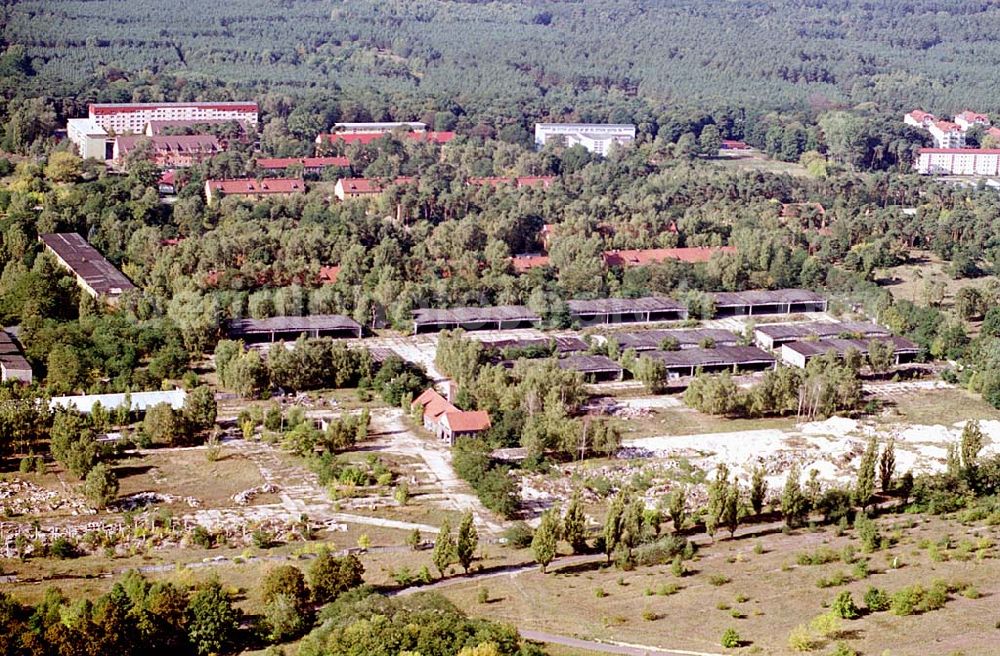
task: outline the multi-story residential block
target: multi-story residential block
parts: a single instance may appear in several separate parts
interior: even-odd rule
[[[945,175],[964,175],[995,176],[1000,175],[1000,149],[933,148],[923,148],[918,151],[916,166],[917,171],[922,174]]]
[[[626,124],[589,124],[537,123],[535,127],[535,144],[537,148],[542,148],[549,142],[553,140],[559,140],[568,147],[579,144],[591,152],[602,156],[607,154],[613,144],[624,145],[634,140],[636,133],[636,125]]]
[[[904,123],[920,129],[928,129],[937,119],[933,114],[917,109],[916,109],[904,115]]]
[[[235,120],[242,121],[256,130],[258,123],[258,106],[256,102],[178,102],[174,103],[130,103],[90,104],[89,109],[89,118],[109,132],[117,134],[139,134],[144,132],[148,123],[155,121],[196,121]]]
[[[304,194],[306,190],[304,181],[299,179],[274,178],[260,180],[244,179],[218,180],[206,180],[205,185],[205,191],[206,199],[210,204],[224,196],[235,196],[254,200],[258,200],[268,197],[285,197],[295,195]]]
[[[931,135],[937,148],[963,148],[965,145],[965,134],[958,124],[952,122],[939,120],[934,122],[928,127],[928,131]]]
[[[954,123],[964,132],[976,125],[987,127],[991,126],[991,121],[987,115],[966,110],[954,116]]]
[[[214,135],[187,135],[165,136],[124,135],[115,137],[113,144],[113,160],[116,166],[125,169],[126,160],[131,153],[149,143],[149,159],[161,168],[180,168],[189,167],[225,150]]]

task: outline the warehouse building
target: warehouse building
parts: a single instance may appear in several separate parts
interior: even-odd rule
[[[709,343],[716,347],[725,346],[738,346],[741,342],[741,337],[727,330],[719,329],[684,329],[680,330],[650,330],[630,332],[618,332],[607,337],[616,343],[620,351],[631,349],[640,352],[655,350],[671,350],[697,348]],[[673,344],[674,348],[663,348],[666,343]]]
[[[136,288],[132,282],[77,233],[49,233],[39,235],[39,239],[62,267],[71,272],[76,278],[78,285],[91,296],[115,304],[122,293]]]
[[[848,338],[860,338],[887,337],[891,335],[889,330],[870,322],[813,322],[793,324],[770,324],[755,328],[755,343],[762,348],[768,350],[774,350],[787,343],[811,339],[822,339],[839,337]]]
[[[585,381],[592,383],[612,381],[619,381],[623,379],[624,371],[622,366],[610,358],[602,355],[576,354],[560,358],[557,362],[560,369],[579,372],[583,375]]]
[[[616,298],[589,300],[568,300],[571,317],[582,326],[609,324],[668,321],[684,320],[689,316],[686,306],[674,300],[663,297],[645,297],[632,299]]]
[[[760,290],[736,292],[717,292],[711,295],[714,301],[716,317],[735,316],[749,316],[769,314],[781,314],[819,312],[826,312],[827,302],[825,298],[814,292],[802,289],[782,289],[780,290]]]
[[[776,360],[774,356],[752,346],[731,346],[712,348],[695,348],[672,351],[651,351],[643,353],[641,357],[648,357],[664,364],[670,378],[676,378],[693,376],[700,371],[707,373],[719,373],[728,371],[734,373],[769,370],[776,368]]]
[[[30,365],[23,355],[19,346],[15,343],[10,334],[5,331],[0,331],[0,376],[3,382],[15,380],[25,383],[32,383],[32,370]]]
[[[165,391],[154,391],[123,393],[95,394],[51,397],[50,408],[54,410],[62,408],[74,410],[83,414],[89,414],[98,403],[105,410],[115,410],[127,404],[130,412],[143,413],[154,406],[165,403],[175,410],[182,410],[187,395],[184,389],[176,389]]]
[[[414,334],[461,328],[468,331],[481,330],[498,330],[537,327],[541,320],[540,316],[524,306],[497,306],[488,308],[468,307],[445,309],[415,309],[412,314],[414,322]]]
[[[622,145],[632,142],[636,135],[636,126],[631,124],[583,124],[561,123],[537,123],[535,127],[535,146],[540,149],[551,141],[559,141],[568,148],[579,144],[590,152],[602,156],[607,155],[613,144]]]
[[[781,346],[780,351],[782,361],[787,364],[803,368],[814,358],[832,352],[836,353],[838,358],[843,358],[848,351],[855,350],[863,357],[867,357],[871,340],[831,338],[811,341],[800,341],[788,343]],[[884,338],[874,338],[880,342],[888,342],[892,344],[894,352],[894,362],[897,366],[903,363],[913,361],[920,352],[920,348],[914,342],[898,336],[893,336]]]
[[[236,319],[229,321],[226,327],[227,335],[234,339],[241,339],[247,343],[275,342],[280,340],[293,341],[301,336],[311,337],[358,338],[362,336],[363,330],[360,324],[348,317],[341,315],[312,315],[310,316],[283,316],[264,319]]]
[[[76,118],[67,120],[67,137],[76,147],[78,155],[83,159],[91,158],[105,161],[111,159],[110,144],[108,132],[97,122],[89,118]]]

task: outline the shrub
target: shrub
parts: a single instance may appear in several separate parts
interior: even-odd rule
[[[595,590],[595,597],[599,598],[603,598],[607,596],[606,592],[603,588],[599,587]]]
[[[837,635],[841,629],[841,619],[835,613],[830,612],[819,615],[811,620],[809,628],[817,634],[823,637],[828,638]]]
[[[720,642],[722,647],[727,648],[736,648],[740,646],[742,642],[741,638],[737,631],[732,628],[728,628],[723,634]]]
[[[817,565],[823,565],[831,562],[835,562],[839,559],[839,555],[832,549],[826,546],[817,548],[813,553],[804,552],[797,555],[797,563],[804,566]]]
[[[860,560],[854,563],[853,571],[853,575],[856,580],[861,580],[866,579],[869,575],[869,564],[867,560]]]
[[[653,621],[658,620],[660,616],[652,610],[647,609],[642,612],[642,618],[646,621]]]
[[[516,521],[504,533],[504,537],[507,543],[516,548],[525,548],[530,547],[534,534],[533,530],[523,521]]]
[[[843,619],[856,619],[860,615],[859,610],[854,601],[850,592],[846,590],[839,593],[831,606],[831,611],[834,615]]]
[[[801,652],[806,652],[814,650],[819,646],[819,642],[806,625],[799,625],[790,632],[788,639],[788,646],[792,651]]]
[[[193,530],[191,534],[191,543],[197,546],[207,549],[211,548],[214,542],[212,533],[208,531],[208,529],[199,524]]]
[[[659,596],[667,596],[672,595],[678,592],[681,588],[678,584],[674,583],[665,583],[659,585],[656,590],[656,594]]]
[[[709,583],[714,586],[719,587],[729,583],[731,579],[724,575],[720,574],[714,574],[709,577]]]
[[[105,508],[117,495],[119,488],[119,482],[113,470],[104,463],[99,463],[86,474],[84,486],[84,495],[91,504],[98,509]]]
[[[484,587],[480,587],[477,592],[477,602],[480,604],[484,604],[488,603],[489,599],[489,594],[488,589]]]
[[[268,531],[264,529],[255,529],[251,535],[252,541],[255,547],[262,549],[270,548],[274,543],[274,536]]]
[[[683,553],[687,543],[686,539],[673,535],[666,535],[653,542],[641,545],[634,551],[634,557],[637,564],[647,566],[661,565],[673,561]]]
[[[891,606],[891,598],[885,591],[876,587],[869,587],[864,596],[865,605],[870,612],[880,612],[888,610]]]
[[[672,574],[677,577],[683,577],[686,573],[686,569],[683,560],[680,555],[676,555],[672,561],[671,570]]]
[[[923,595],[923,589],[918,585],[914,585],[900,590],[891,596],[891,611],[894,615],[901,616],[913,615],[917,610],[921,602]]]
[[[60,559],[68,559],[76,557],[78,553],[76,544],[67,537],[59,536],[48,546],[48,551],[51,556]]]
[[[859,656],[859,652],[850,647],[847,643],[843,642],[838,642],[834,650],[831,654],[831,656]]]

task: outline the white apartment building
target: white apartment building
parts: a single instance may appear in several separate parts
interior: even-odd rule
[[[933,114],[919,110],[914,110],[904,115],[904,123],[920,129],[928,129],[937,119]]]
[[[917,171],[922,174],[941,175],[959,175],[996,176],[1000,175],[1000,149],[927,148],[919,149],[916,165]]]
[[[96,122],[89,118],[76,118],[67,120],[67,137],[76,147],[80,158],[94,158],[102,161],[107,159],[107,145],[109,141],[109,136],[106,130]]]
[[[403,128],[415,132],[426,132],[427,128],[427,124],[420,122],[363,122],[357,123],[346,122],[342,123],[335,123],[331,132],[350,134],[379,134],[391,132],[399,128]]]
[[[976,125],[987,127],[991,126],[991,121],[987,115],[966,110],[954,116],[954,123],[964,132]]]
[[[965,133],[957,124],[947,121],[939,121],[933,123],[928,127],[928,131],[934,140],[935,148],[944,149],[963,148],[965,145]]]
[[[90,104],[89,109],[89,118],[106,130],[118,134],[142,134],[148,123],[154,121],[238,120],[256,129],[258,125],[258,106],[256,102],[181,102],[177,103],[134,103]]]
[[[537,123],[535,127],[535,144],[537,148],[541,148],[552,139],[559,139],[568,147],[579,144],[591,152],[602,156],[607,154],[613,144],[624,145],[634,140],[636,133],[636,125],[628,124],[580,124],[558,123]]]

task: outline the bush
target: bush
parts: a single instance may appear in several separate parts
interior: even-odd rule
[[[534,534],[533,530],[523,521],[514,522],[504,533],[503,536],[507,543],[516,548],[525,548],[530,547]]]
[[[86,474],[83,492],[86,499],[96,508],[104,508],[116,497],[119,487],[119,482],[112,469],[103,463],[99,463]]]
[[[329,603],[344,593],[363,584],[364,568],[360,560],[352,554],[339,558],[332,555],[329,550],[323,549],[311,565],[308,574],[309,583],[314,601],[321,604]]]
[[[813,553],[803,552],[798,554],[796,559],[798,564],[804,566],[812,566],[825,564],[839,560],[840,556],[832,549],[826,546],[817,548]]]
[[[814,650],[819,646],[819,642],[806,625],[799,625],[790,632],[788,639],[788,646],[792,651],[801,652],[806,652]]]
[[[652,610],[647,609],[642,612],[642,618],[646,621],[653,621],[658,620],[660,616]]]
[[[854,601],[850,592],[845,590],[839,593],[831,606],[831,611],[834,615],[843,619],[856,619],[860,614],[859,610]]]
[[[825,638],[833,637],[839,633],[841,629],[841,621],[838,616],[831,612],[825,613],[814,618],[810,623],[809,628],[817,634]]]
[[[207,549],[211,548],[213,545],[213,536],[208,529],[201,525],[197,525],[191,533],[191,542],[195,545]]]
[[[845,642],[838,642],[834,650],[831,654],[831,656],[858,656],[861,654],[852,648]]]
[[[921,603],[923,595],[923,589],[918,585],[914,585],[900,590],[891,596],[891,611],[894,615],[901,616],[913,615],[917,610]]]
[[[255,547],[262,549],[267,549],[274,545],[274,537],[272,533],[264,529],[255,529],[251,535],[252,541]]]
[[[489,594],[488,589],[484,587],[480,587],[477,592],[477,602],[480,604],[484,604],[488,603],[489,599]]]
[[[661,565],[675,560],[683,554],[687,541],[686,539],[672,535],[666,535],[653,542],[641,545],[634,551],[634,558],[637,565],[648,566]]]
[[[599,587],[595,590],[595,597],[599,598],[603,598],[607,596],[608,596],[606,592],[603,588]]]
[[[48,550],[49,555],[58,559],[68,559],[76,557],[78,553],[76,544],[68,538],[62,536],[58,537],[49,545]]]
[[[865,605],[870,612],[880,612],[888,610],[891,606],[891,598],[885,591],[875,587],[869,587],[864,596]]]
[[[677,593],[681,588],[681,586],[675,583],[664,583],[657,586],[656,591],[657,596],[669,596]]]
[[[737,648],[743,643],[737,631],[732,628],[728,628],[723,634],[720,642],[722,647],[727,648]]]
[[[719,587],[729,583],[731,579],[724,575],[718,574],[714,574],[709,577],[709,583],[714,586]]]

